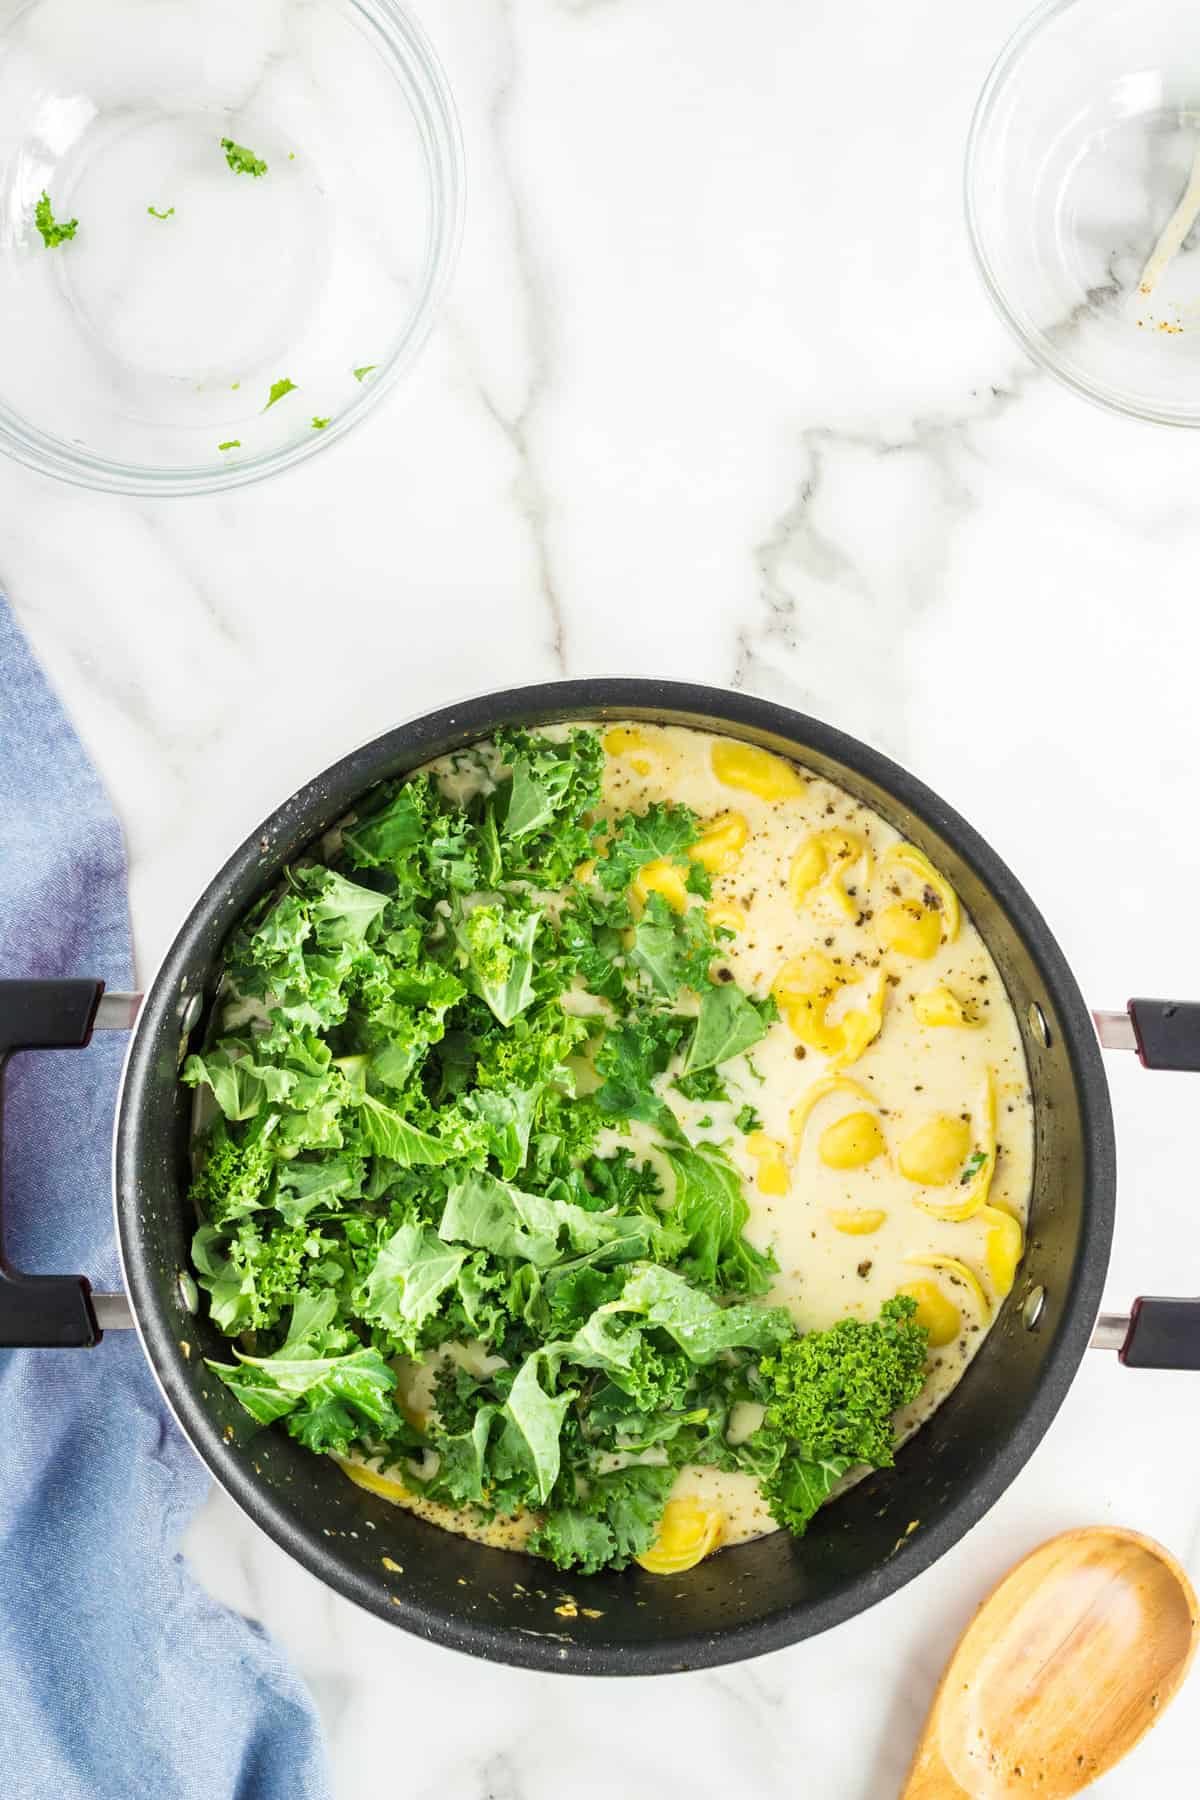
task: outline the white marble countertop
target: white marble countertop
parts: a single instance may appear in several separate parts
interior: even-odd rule
[[[1093,412],[1029,367],[990,312],[970,262],[959,205],[962,145],[977,87],[1021,9],[1016,0],[861,9],[765,0],[420,0],[462,108],[470,172],[466,238],[449,308],[414,373],[356,434],[289,476],[228,498],[154,503],[91,495],[0,465],[0,579],[98,759],[127,829],[138,954],[147,973],[185,906],[226,853],[293,787],[355,742],[429,706],[504,683],[604,671],[668,675],[752,688],[835,722],[906,763],[961,809],[1028,881],[1094,1004],[1120,1004],[1130,992],[1200,992],[1194,931],[1200,441]],[[623,1683],[575,1682],[482,1665],[401,1635],[324,1591],[214,1493],[188,1544],[201,1580],[277,1632],[312,1685],[331,1737],[340,1800],[391,1796],[399,1779],[415,1800],[588,1800],[592,1796],[880,1800],[896,1791],[944,1656],[983,1590],[1021,1553],[1064,1526],[1112,1520],[1154,1532],[1200,1576],[1200,1388],[1186,1375],[1129,1373],[1095,1353],[1033,1462],[969,1539],[897,1596],[825,1638],[726,1671]],[[1193,1083],[1113,1062],[1122,1192],[1109,1299],[1200,1285]],[[1200,1684],[1194,1682],[1131,1761],[1098,1785],[1106,1800],[1192,1793],[1200,1767]]]

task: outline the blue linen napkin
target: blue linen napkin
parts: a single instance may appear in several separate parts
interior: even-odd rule
[[[322,1737],[310,1697],[262,1629],[213,1603],[192,1580],[177,1545],[206,1490],[208,1476],[167,1413],[134,1333],[115,1333],[91,1351],[0,1351],[0,1785],[17,1800],[327,1800],[330,1788]],[[97,977],[116,990],[133,986],[122,835],[97,775],[0,596],[0,975]],[[113,1115],[125,1034],[99,1034],[87,1050],[16,1056],[4,1082],[3,1227],[8,1260],[27,1272],[84,1272],[100,1290],[120,1286],[111,1214],[109,1163]]]

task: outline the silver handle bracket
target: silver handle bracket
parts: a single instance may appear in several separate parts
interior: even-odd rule
[[[1137,1052],[1139,1047],[1132,1017],[1127,1010],[1117,1011],[1093,1010],[1092,1016],[1101,1046],[1106,1049]]]
[[[135,1323],[127,1296],[122,1292],[91,1292],[90,1297],[91,1306],[101,1332],[133,1329]]]
[[[1127,1313],[1108,1313],[1102,1312],[1098,1318],[1089,1344],[1089,1348],[1109,1350],[1120,1353],[1124,1349],[1131,1325],[1131,1315]]]
[[[135,1023],[142,1005],[144,996],[140,993],[122,993],[105,991],[100,997],[93,1022],[93,1030],[130,1030]]]

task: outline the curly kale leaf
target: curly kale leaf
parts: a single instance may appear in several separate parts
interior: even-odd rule
[[[498,820],[499,852],[505,875],[532,878],[540,887],[554,889],[569,881],[576,866],[592,854],[594,830],[588,819],[600,800],[604,754],[597,734],[577,729],[560,741],[513,729],[498,731],[494,740],[496,753],[509,772],[498,785],[492,815]]]
[[[552,1508],[528,1547],[561,1568],[591,1575],[604,1567],[622,1568],[653,1544],[676,1472],[674,1467],[637,1464],[597,1477],[577,1503]]]
[[[772,1253],[758,1251],[743,1235],[750,1216],[740,1176],[718,1147],[708,1143],[686,1148],[670,1148],[666,1153],[675,1178],[675,1194],[669,1217],[687,1234],[688,1252],[681,1266],[693,1280],[718,1291],[753,1295],[765,1292],[779,1267]]]
[[[204,1159],[190,1187],[189,1198],[200,1214],[219,1226],[263,1208],[267,1201],[267,1193],[275,1166],[269,1135],[262,1135],[239,1143],[230,1136],[222,1118],[218,1118],[206,1142]]]
[[[686,807],[669,803],[654,803],[643,814],[627,813],[618,820],[596,865],[596,877],[602,888],[611,893],[623,893],[646,864],[661,860],[686,863],[688,850],[698,837],[696,815]]]
[[[48,192],[43,191],[35,207],[35,225],[43,240],[44,246],[50,250],[75,237],[78,227],[78,219],[59,221],[55,220]]]
[[[916,1302],[900,1295],[884,1303],[876,1322],[844,1318],[828,1329],[795,1340],[761,1366],[767,1401],[766,1424],[802,1445],[811,1457],[844,1456],[879,1467],[889,1467],[894,1459],[893,1412],[916,1398],[923,1387],[928,1339],[926,1330],[915,1322]]]
[[[677,1139],[682,1135],[676,1118],[655,1086],[655,1078],[663,1074],[692,1025],[688,1019],[671,1014],[631,1014],[621,1025],[607,1032],[595,1056],[595,1069],[602,1082],[593,1098],[600,1113],[619,1119],[638,1119],[655,1126],[664,1136]]]
[[[785,1344],[777,1355],[763,1360],[759,1369],[766,1402],[763,1436],[783,1448],[777,1466],[761,1483],[774,1517],[799,1533],[840,1476],[857,1463],[885,1469],[894,1463],[896,1410],[916,1399],[924,1383],[928,1339],[925,1329],[915,1322],[915,1302],[907,1296],[886,1301],[876,1322],[842,1319],[831,1327]]]

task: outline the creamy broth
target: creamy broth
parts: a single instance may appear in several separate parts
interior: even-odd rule
[[[663,800],[685,804],[714,832],[711,917],[731,930],[717,963],[754,996],[777,995],[781,1015],[751,1054],[722,1065],[729,1101],[689,1101],[670,1085],[679,1067],[669,1068],[658,1084],[691,1139],[722,1144],[740,1172],[751,1215],[746,1235],[760,1249],[773,1249],[780,1271],[764,1302],[786,1305],[803,1331],[825,1328],[842,1318],[875,1319],[885,1299],[911,1288],[931,1333],[928,1376],[921,1396],[896,1420],[901,1437],[911,1435],[959,1381],[1010,1286],[1022,1243],[1032,1179],[1032,1105],[1017,1021],[996,967],[973,924],[939,875],[906,851],[896,829],[836,785],[722,738],[687,728],[619,724],[600,727],[606,750],[605,809],[613,815]],[[691,1467],[681,1470],[673,1493],[721,1508],[727,1545],[776,1529],[751,1476]],[[444,1526],[503,1547],[520,1547],[531,1519],[487,1521],[418,1499],[403,1489],[403,1468],[383,1471],[376,1460],[353,1459],[352,1477]],[[487,760],[472,753],[432,765],[447,791],[460,797],[487,779]],[[669,1200],[671,1174],[649,1126],[608,1133],[602,1152],[624,1143],[658,1162]],[[418,1416],[429,1404],[432,1369],[408,1367],[399,1376],[404,1403]],[[745,1133],[733,1121],[745,1104],[756,1109],[762,1128]],[[986,1203],[965,1220],[945,1217],[985,1189]],[[568,1002],[581,1012],[603,1005],[578,992]],[[755,1408],[733,1430],[753,1430]],[[477,1345],[450,1354],[478,1357]]]

